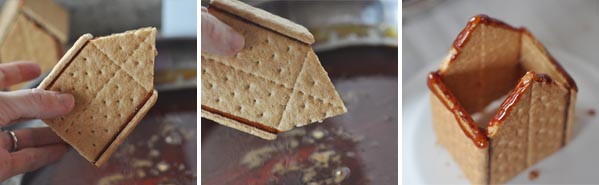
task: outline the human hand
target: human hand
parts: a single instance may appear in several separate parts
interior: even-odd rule
[[[201,37],[202,41],[201,42],[202,52],[211,53],[221,55],[233,55],[239,52],[243,47],[245,43],[244,37],[209,13],[205,7],[202,7],[201,12]]]
[[[16,144],[17,148],[14,148],[14,140],[10,132],[0,132],[0,182],[18,174],[35,170],[59,159],[67,151],[67,147],[55,133],[47,128],[26,128],[13,131],[17,139]],[[73,96],[69,94],[49,91],[38,89],[29,89],[10,92],[0,92],[0,127],[6,126],[19,119],[37,118],[41,119],[57,117],[68,113],[74,108],[74,100]],[[41,71],[38,64],[30,62],[12,62],[14,63],[0,64],[0,88],[4,88],[8,86],[32,79],[40,75]]]

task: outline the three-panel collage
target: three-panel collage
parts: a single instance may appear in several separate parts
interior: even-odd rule
[[[599,137],[599,61],[599,1],[589,0],[488,0],[101,0],[0,0],[0,185],[358,185],[435,184],[598,184],[599,147],[595,147]]]

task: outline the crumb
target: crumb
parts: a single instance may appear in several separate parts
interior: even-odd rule
[[[159,162],[156,166],[157,168],[160,172],[164,172],[167,171],[170,167],[171,166],[167,163],[163,161]]]
[[[155,176],[159,175],[159,172],[155,169],[150,169],[150,173]]]
[[[144,178],[146,175],[145,171],[140,169],[138,170],[137,171],[137,177],[140,178]]]
[[[132,167],[136,168],[140,168],[149,167],[153,166],[153,162],[149,160],[143,159],[132,159],[130,164],[131,164]]]
[[[350,169],[347,167],[342,167],[335,169],[333,172],[334,180],[335,184],[339,184],[348,177],[350,173]]]
[[[98,180],[98,184],[100,185],[104,185],[117,184],[125,180],[125,177],[121,174],[112,174],[114,175],[109,175],[102,178]]]
[[[185,165],[184,164],[179,164],[178,169],[178,170],[183,171],[185,169]]]
[[[323,138],[325,134],[324,133],[323,131],[319,130],[315,130],[313,131],[312,132],[312,137],[316,139],[317,140],[319,140]]]
[[[596,114],[596,113],[595,109],[589,109],[587,113],[588,113],[589,116],[595,116]]]
[[[241,158],[240,164],[244,165],[249,168],[252,169],[261,166],[266,161],[270,158],[272,153],[276,152],[276,148],[271,146],[265,146],[260,148],[252,150],[246,153],[242,159]]]
[[[355,157],[355,153],[350,151],[348,152],[346,152],[346,156],[349,157]]]
[[[153,158],[158,157],[160,156],[160,152],[158,150],[152,149],[151,149],[149,153],[148,153],[150,157],[155,157]]]
[[[534,180],[538,178],[540,174],[538,170],[532,170],[529,174],[529,180],[533,181]]]

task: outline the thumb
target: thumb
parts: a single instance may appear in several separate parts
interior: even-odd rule
[[[238,33],[233,29],[219,20],[208,12],[205,8],[202,8],[201,15],[201,39],[202,39],[201,43],[202,51],[204,52],[221,55],[233,55],[239,52],[243,47],[245,43],[243,36]]]
[[[74,97],[70,94],[56,92],[37,89],[30,89],[28,90],[23,90],[1,93],[0,96],[0,114],[2,115],[0,118],[0,126],[6,125],[12,121],[21,118],[38,118],[40,119],[51,118],[67,114],[73,109],[75,102]]]

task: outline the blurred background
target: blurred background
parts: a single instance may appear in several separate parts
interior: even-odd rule
[[[57,163],[33,172],[14,177],[2,183],[4,185],[31,184],[54,184],[58,185],[71,184],[195,184],[197,176],[196,157],[197,143],[196,76],[197,56],[196,37],[197,13],[195,0],[88,0],[84,1],[70,0],[55,0],[55,2],[64,8],[69,14],[69,39],[66,49],[83,34],[90,33],[97,37],[150,26],[158,28],[156,44],[158,55],[155,60],[154,84],[159,94],[158,101],[106,164],[99,168],[93,166],[72,149]],[[5,129],[17,129],[23,127],[34,127],[45,126],[40,120],[31,120]],[[42,77],[22,88],[36,88]],[[4,0],[0,4],[5,4]]]
[[[397,158],[398,100],[398,70],[397,36],[398,30],[398,1],[359,0],[343,1],[284,1],[263,0],[244,2],[293,21],[307,28],[315,35],[316,43],[312,46],[349,111],[345,114],[280,134],[275,141],[268,141],[221,125],[206,119],[202,119],[201,127],[202,167],[202,184],[358,184],[398,184]],[[208,1],[202,1],[202,6],[208,6]]]
[[[414,76],[424,70],[430,71],[441,63],[442,58],[446,56],[454,40],[472,16],[483,13],[517,27],[524,26],[541,42],[545,45],[549,52],[558,51],[563,51],[587,61],[595,61],[599,56],[596,43],[599,43],[599,1],[583,0],[561,1],[557,0],[537,1],[505,0],[500,1],[444,0],[403,0],[402,8],[403,12],[402,61],[402,78],[404,83],[418,77],[424,81],[425,76]],[[595,66],[599,66],[599,62],[592,62]]]

